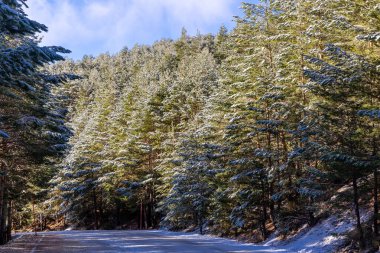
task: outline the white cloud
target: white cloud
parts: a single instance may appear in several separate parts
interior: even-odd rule
[[[151,43],[163,37],[175,38],[179,36],[182,27],[186,28],[192,35],[199,31],[203,33],[216,32],[219,26],[223,24],[231,24],[232,16],[237,14],[239,3],[235,0],[28,0],[29,9],[25,10],[29,17],[48,26],[50,31],[44,35],[43,44],[50,45],[62,45],[73,51],[73,57],[77,58],[84,54],[98,54],[106,51],[115,52],[126,46],[130,47],[137,43]]]

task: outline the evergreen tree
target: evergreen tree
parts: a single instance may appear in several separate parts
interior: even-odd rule
[[[305,74],[312,82],[309,87],[310,91],[318,96],[318,101],[313,104],[317,118],[316,130],[317,134],[316,138],[322,161],[330,165],[330,170],[344,170],[346,174],[351,178],[353,187],[353,204],[354,202],[358,230],[360,235],[360,247],[364,248],[364,236],[360,218],[359,197],[357,179],[369,172],[367,171],[375,165],[377,159],[370,145],[366,149],[364,140],[368,133],[361,129],[367,129],[370,133],[374,131],[373,127],[367,122],[360,118],[358,114],[361,109],[367,106],[365,99],[358,99],[363,97],[368,98],[378,105],[379,103],[378,99],[379,95],[377,88],[373,89],[373,82],[379,82],[372,77],[378,76],[376,67],[366,61],[363,57],[347,53],[338,47],[333,45],[328,45],[324,52],[328,59],[324,61],[311,57],[307,60],[319,68],[315,70],[305,70]]]
[[[65,111],[60,108],[59,96],[53,96],[52,91],[54,84],[72,76],[68,75],[55,76],[40,72],[40,67],[44,64],[64,59],[59,53],[68,53],[71,52],[61,47],[40,47],[35,36],[40,32],[48,30],[46,26],[28,18],[24,12],[25,1],[10,0],[0,2],[0,71],[1,77],[0,98],[2,102],[0,106],[1,122],[1,167],[0,213],[0,243],[4,245],[11,237],[12,202],[20,196],[22,191],[29,188],[25,184],[31,175],[31,170],[44,162],[44,158],[59,153],[65,148],[65,144],[70,134],[69,130],[64,126],[62,120],[65,116]],[[22,181],[25,188],[15,186]],[[21,165],[27,167],[27,171],[20,170]],[[20,176],[24,179],[19,180]]]

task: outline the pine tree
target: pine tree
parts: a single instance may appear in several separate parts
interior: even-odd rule
[[[29,176],[31,168],[44,162],[44,158],[61,152],[69,135],[68,129],[63,126],[62,119],[65,113],[60,107],[57,96],[53,96],[51,90],[56,83],[65,79],[65,75],[61,76],[53,76],[39,72],[41,65],[64,59],[59,53],[68,53],[71,52],[61,47],[38,47],[38,41],[35,37],[39,32],[47,31],[47,27],[35,21],[28,19],[23,10],[26,1],[9,0],[0,2],[0,70],[1,78],[0,97],[2,102],[0,106],[2,135],[1,151],[1,168],[0,229],[0,244],[6,243],[10,238],[12,211],[12,201],[18,197],[23,189],[15,186],[16,178],[21,175]],[[20,166],[29,167],[27,172],[19,170]]]
[[[332,170],[345,170],[345,173],[351,177],[353,188],[353,200],[357,222],[357,226],[360,236],[360,247],[364,248],[364,236],[360,218],[359,197],[357,180],[373,166],[372,155],[371,151],[366,148],[363,141],[367,134],[360,129],[370,129],[373,127],[360,118],[358,114],[361,109],[366,106],[366,100],[357,98],[365,97],[375,99],[379,96],[372,91],[379,92],[373,89],[373,73],[377,72],[376,67],[365,61],[363,57],[347,53],[338,47],[333,45],[328,45],[324,52],[328,59],[324,61],[311,57],[307,60],[319,68],[315,70],[305,70],[305,74],[312,82],[309,89],[320,98],[314,105],[316,115],[321,115],[317,118],[318,122],[316,127],[318,148],[322,156],[322,161],[330,165]]]

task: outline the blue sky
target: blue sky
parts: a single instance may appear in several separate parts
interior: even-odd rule
[[[185,27],[190,35],[195,35],[198,31],[202,33],[216,33],[223,23],[229,30],[234,26],[233,16],[241,14],[240,5],[242,1],[236,0],[28,0],[29,7],[26,11],[30,18],[49,26],[49,32],[43,34],[42,45],[56,45],[63,46],[73,51],[68,57],[79,59],[86,54],[95,56],[104,52],[116,53],[126,46],[130,48],[137,44],[150,44],[162,38],[178,38],[181,32],[182,27]]]

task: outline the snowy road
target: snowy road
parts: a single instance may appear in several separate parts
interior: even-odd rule
[[[38,253],[80,253],[108,253],[131,252],[158,253],[170,253],[174,252],[183,253],[217,253],[221,252],[240,253],[252,253],[285,252],[286,251],[265,246],[237,243],[235,241],[192,234],[167,232],[163,231],[63,231],[61,232],[55,232],[39,233],[38,237],[32,244],[22,243],[22,238],[14,242],[14,247],[8,248],[6,252],[13,253],[13,252]]]

